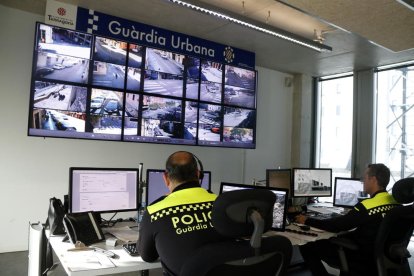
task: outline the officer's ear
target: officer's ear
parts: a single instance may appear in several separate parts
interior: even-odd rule
[[[171,181],[169,180],[168,173],[166,170],[163,174],[163,179],[165,184],[168,189],[169,189],[170,185],[171,185]]]

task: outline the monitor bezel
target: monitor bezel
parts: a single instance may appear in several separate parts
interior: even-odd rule
[[[333,176],[332,172],[332,168],[312,168],[300,167],[296,167],[291,169],[291,190],[292,198],[311,197],[332,197],[333,189],[333,185],[332,176]],[[325,171],[329,171],[330,175],[330,185],[329,194],[314,194],[296,195],[295,192],[295,171],[298,170],[306,170]]]
[[[286,194],[286,198],[284,206],[283,217],[283,224],[281,228],[276,228],[272,226],[271,229],[274,231],[278,231],[282,232],[285,231],[286,225],[286,221],[287,213],[289,198],[289,189],[272,187],[264,186],[259,186],[246,184],[242,184],[225,182],[221,182],[220,185],[220,190],[219,194],[223,193],[223,185],[230,186],[243,188],[250,189],[263,189],[267,190],[285,192]]]
[[[281,188],[283,187],[278,187],[270,186],[270,173],[273,172],[288,172],[289,174],[289,179],[290,179],[288,188],[287,188],[289,192],[289,199],[292,198],[292,190],[291,192],[292,184],[292,169],[266,169],[266,187]]]
[[[70,167],[69,170],[69,181],[68,204],[68,213],[72,213],[72,208],[73,208],[72,204],[73,186],[73,175],[74,171],[131,171],[136,172],[136,208],[128,209],[116,210],[112,210],[98,211],[90,210],[99,213],[105,213],[126,212],[137,211],[140,207],[140,196],[139,173],[139,169],[137,168],[122,168],[90,167]],[[78,213],[80,212],[75,212]]]
[[[341,207],[350,209],[354,207],[355,205],[352,206],[340,204],[336,204],[336,194],[337,184],[337,180],[346,180],[362,182],[361,183],[363,186],[363,182],[364,181],[359,178],[343,177],[335,177],[334,185],[333,190],[333,206],[337,207]]]
[[[147,206],[151,203],[149,201],[148,203],[148,199],[149,191],[148,193],[149,187],[148,182],[149,176],[151,172],[159,173],[163,173],[166,171],[162,169],[147,169],[146,172],[146,182],[145,199],[145,203]],[[211,171],[204,171],[203,169],[204,176],[207,174],[209,174],[208,183],[208,191],[211,191]],[[204,178],[203,179],[204,181]],[[200,185],[201,187],[201,184]]]

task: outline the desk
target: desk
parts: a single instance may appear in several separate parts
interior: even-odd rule
[[[161,268],[161,263],[159,262],[149,263],[142,260],[140,256],[134,257],[131,256],[122,249],[121,245],[114,247],[105,245],[105,241],[92,245],[96,247],[111,251],[118,255],[120,259],[114,259],[110,258],[110,261],[115,265],[113,267],[94,269],[88,269],[76,271],[72,271],[70,268],[72,264],[70,262],[70,254],[82,253],[81,252],[67,252],[68,249],[74,248],[74,245],[68,242],[62,242],[63,236],[51,236],[49,240],[52,247],[55,253],[58,257],[63,267],[68,275],[82,276],[97,275],[104,275],[138,271],[142,271],[142,275],[145,275],[145,271],[151,269]],[[269,231],[264,234],[264,236],[280,235],[289,238],[293,245],[299,246],[311,241],[331,238],[337,234],[320,230],[319,231],[309,230],[309,232],[317,233],[318,237],[310,237],[303,235],[286,232]],[[286,227],[293,230],[301,230],[298,226],[292,224]]]
[[[146,270],[158,268],[161,268],[161,263],[159,262],[149,263],[142,260],[140,256],[134,257],[130,256],[127,252],[118,245],[117,247],[108,246],[103,242],[94,244],[93,246],[101,248],[112,251],[120,257],[116,259],[109,258],[115,266],[114,267],[95,269],[90,269],[79,271],[71,271],[70,266],[69,253],[73,254],[75,252],[68,252],[67,250],[74,247],[74,245],[70,243],[66,242],[62,242],[63,236],[53,236],[49,239],[52,247],[55,253],[58,257],[63,267],[68,275],[84,276],[97,275],[104,275],[121,273],[128,272],[139,271],[143,271],[142,273],[144,276]]]

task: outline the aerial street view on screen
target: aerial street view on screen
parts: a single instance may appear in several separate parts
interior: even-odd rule
[[[171,96],[182,97],[183,89],[183,78],[184,66],[182,63],[185,57],[184,55],[173,54],[169,52],[148,48],[146,49],[146,58],[144,90],[150,93],[154,93],[162,95],[167,95]]]
[[[32,136],[77,138],[103,140],[228,147],[255,148],[256,110],[256,72],[251,69],[241,68],[227,64],[152,47],[48,25],[37,22],[34,51],[28,135]]]

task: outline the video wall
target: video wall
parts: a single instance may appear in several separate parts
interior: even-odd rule
[[[28,132],[28,136],[54,137],[156,143],[245,148],[255,148],[256,122],[256,72],[252,70],[228,65],[164,50],[48,25],[37,22],[34,54]]]

